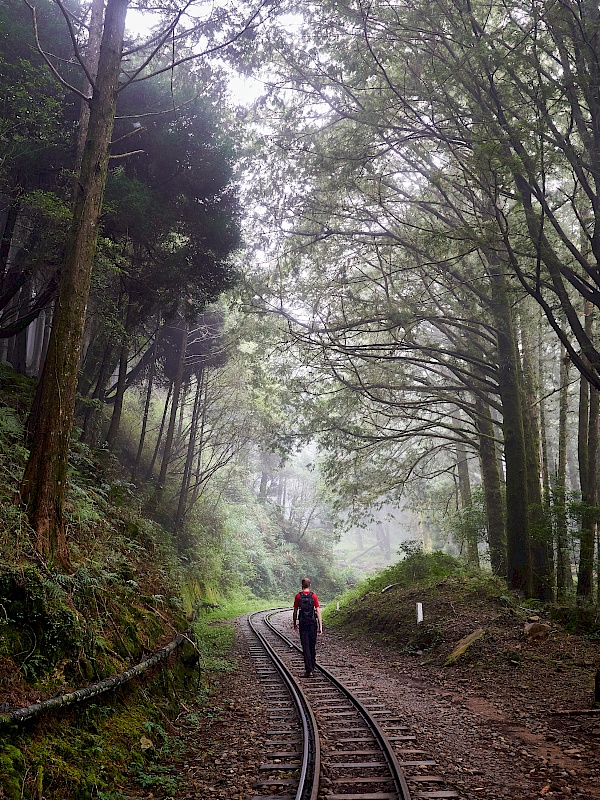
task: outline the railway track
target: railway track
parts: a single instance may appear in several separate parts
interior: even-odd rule
[[[335,671],[319,663],[314,678],[299,677],[304,671],[301,649],[286,635],[291,626],[291,610],[278,609],[251,615],[248,619],[247,633],[250,638],[250,647],[265,694],[268,729],[265,744],[265,762],[260,766],[261,778],[254,785],[257,793],[252,800],[392,800],[460,798],[456,791],[444,789],[444,779],[431,770],[437,764],[428,751],[416,747],[416,736],[409,731],[397,714],[390,713],[354,680],[351,665]]]

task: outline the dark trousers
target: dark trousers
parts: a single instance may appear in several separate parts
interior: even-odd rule
[[[303,653],[306,672],[309,673],[313,671],[316,665],[316,652],[317,630],[317,622],[304,626],[301,625],[299,629],[300,637]]]

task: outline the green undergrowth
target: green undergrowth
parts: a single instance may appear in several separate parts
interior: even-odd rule
[[[540,642],[525,635],[527,621],[541,619],[548,623],[549,635],[543,646],[544,653],[553,653],[556,659],[568,663],[569,653],[577,648],[577,660],[583,664],[595,658],[594,647],[599,638],[600,618],[597,608],[568,604],[558,605],[524,600],[508,590],[504,581],[484,571],[469,569],[459,560],[440,552],[426,554],[416,549],[409,549],[406,558],[356,586],[325,608],[324,622],[348,637],[360,637],[388,646],[391,660],[396,652],[399,656],[419,657],[420,663],[441,666],[464,638],[479,631],[483,631],[460,657],[460,665],[474,672],[511,673],[523,664],[534,664],[539,656]],[[423,621],[417,622],[417,603],[422,605]]]
[[[40,780],[45,800],[86,800],[93,797],[102,800],[121,800],[133,796],[173,797],[177,794],[184,743],[169,721],[179,716],[188,727],[195,724],[205,705],[210,705],[212,686],[221,680],[219,676],[236,669],[237,661],[233,648],[235,637],[234,617],[265,607],[265,602],[244,595],[225,599],[216,597],[198,610],[198,617],[193,624],[191,638],[194,645],[186,644],[176,659],[171,659],[167,667],[156,667],[148,680],[134,682],[114,692],[101,695],[76,707],[38,718],[19,726],[4,727],[0,741],[0,797],[30,800],[36,799]]]
[[[552,620],[561,623],[568,632],[581,634],[588,637],[591,641],[600,641],[600,607],[587,604],[571,605],[567,606],[553,605],[549,606],[549,613]]]
[[[195,638],[197,643],[201,668],[211,671],[221,670],[229,671],[235,668],[236,664],[231,655],[231,651],[235,637],[235,631],[232,621],[237,617],[278,605],[261,598],[256,598],[246,593],[239,593],[230,597],[220,598],[218,602],[212,603],[206,603],[194,625]]]
[[[449,632],[452,627],[449,623],[457,616],[457,609],[466,610],[475,615],[480,608],[496,608],[500,614],[516,601],[508,597],[503,583],[487,573],[468,570],[460,560],[441,552],[427,554],[415,550],[406,558],[359,584],[325,609],[324,619],[327,624],[351,636],[363,636],[394,646],[400,653],[421,653],[442,648],[457,634]],[[416,614],[417,602],[422,604],[424,619],[417,625]]]
[[[153,788],[162,797],[173,797],[177,787],[177,774],[165,774],[163,763],[179,751],[182,744],[169,733],[169,721],[180,709],[180,698],[190,693],[198,694],[198,674],[183,663],[179,662],[166,669],[157,670],[148,681],[99,696],[79,707],[40,717],[29,723],[4,729],[0,745],[0,796],[16,800],[32,800],[37,797],[80,800],[97,797],[106,800],[116,800],[127,796],[129,787]]]
[[[181,561],[171,532],[142,514],[142,503],[114,457],[105,450],[93,450],[76,439],[72,442],[67,518],[70,565],[65,570],[35,553],[35,538],[14,498],[28,453],[22,443],[27,411],[32,397],[33,383],[0,364],[0,715],[121,673],[190,627],[190,619],[221,601],[212,596],[189,561]],[[162,797],[174,796],[178,777],[163,766],[179,746],[168,721],[180,713],[184,702],[203,702],[213,675],[230,668],[231,634],[202,622],[176,657],[123,687],[58,711],[46,712],[17,726],[0,719],[0,797],[15,799],[76,800],[95,797],[113,800],[128,796],[128,786]]]

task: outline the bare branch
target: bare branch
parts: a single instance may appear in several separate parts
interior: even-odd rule
[[[172,113],[181,109],[194,102],[198,99],[199,95],[195,95],[195,96],[177,105],[164,110],[153,112],[147,112],[135,115],[129,115],[115,116],[115,120],[140,119],[145,117],[158,116]]]
[[[137,127],[116,139],[110,142],[110,146],[113,146],[118,143],[134,135],[136,135],[146,130],[146,129],[140,126],[141,127]]]
[[[141,154],[145,153],[146,151],[142,149],[134,151],[130,151],[126,153],[121,154],[111,155],[109,157],[110,160],[114,160],[126,158],[134,155]]]
[[[56,69],[41,46],[39,38],[39,32],[37,20],[37,15],[35,7],[27,0],[22,0],[31,11],[34,36],[37,50],[44,60],[50,69],[53,75],[60,84],[70,91],[74,93],[87,103],[89,99],[85,94],[78,89],[67,82]]]
[[[262,10],[267,4],[266,0],[259,5],[241,29],[223,43],[218,44],[206,49],[199,53],[192,54],[177,60],[172,60],[170,64],[162,68],[141,77],[137,77],[143,68],[145,67],[158,51],[166,39],[166,36],[161,43],[145,61],[142,67],[136,71],[132,77],[120,87],[119,92],[133,82],[139,82],[147,80],[191,61],[209,56],[222,51],[229,47],[243,36],[250,30],[256,27],[258,23],[256,21]]]
[[[81,54],[73,26],[71,20],[71,16],[63,4],[62,0],[53,0],[59,7],[67,24],[72,44],[75,57],[83,69],[89,85],[93,88],[94,86],[94,80]]]

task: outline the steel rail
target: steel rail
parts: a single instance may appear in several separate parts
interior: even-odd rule
[[[324,667],[317,663],[316,668],[343,693],[356,709],[373,733],[381,749],[395,784],[395,788],[400,800],[411,800],[411,793],[405,777],[391,743],[382,728],[363,705],[341,681]],[[301,648],[273,625],[271,621],[271,617],[290,609],[273,609],[265,618],[265,622],[274,633],[290,646],[301,652]]]
[[[320,744],[316,720],[306,697],[294,679],[292,675],[273,648],[255,626],[253,618],[265,612],[256,612],[247,616],[250,627],[265,649],[289,691],[301,719],[303,732],[302,761],[298,788],[296,792],[295,800],[317,800],[319,788],[320,766]],[[307,784],[310,779],[311,744],[312,742],[312,782],[310,786],[310,792],[307,792]],[[278,613],[284,609],[279,609],[271,613]]]

